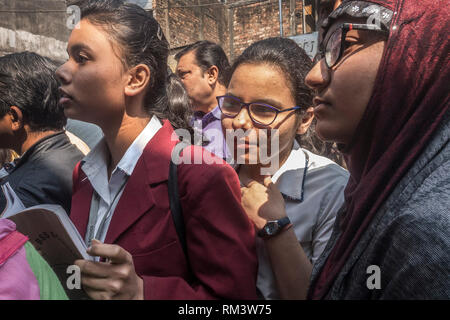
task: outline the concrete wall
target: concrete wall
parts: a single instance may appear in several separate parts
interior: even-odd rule
[[[0,55],[15,52],[27,50],[36,52],[42,55],[61,61],[66,60],[66,42],[70,33],[70,29],[68,29],[66,24],[67,20],[66,5],[65,1],[59,0],[0,0]]]

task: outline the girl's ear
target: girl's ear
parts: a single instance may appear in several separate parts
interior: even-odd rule
[[[130,97],[135,96],[145,91],[146,87],[150,80],[151,74],[150,70],[148,66],[144,64],[140,64],[129,70],[128,79],[127,84],[125,88],[125,95]]]
[[[205,70],[205,75],[207,79],[209,85],[213,85],[218,81],[219,71],[217,67],[218,66],[212,65],[206,72]]]
[[[16,106],[11,106],[9,111],[8,115],[10,118],[11,129],[12,131],[16,131],[22,129],[24,126],[24,122],[23,115],[24,117],[22,110]]]
[[[308,107],[304,115],[303,116],[299,126],[298,126],[296,134],[302,135],[306,133],[311,124],[313,119],[314,119],[314,108],[312,107]]]

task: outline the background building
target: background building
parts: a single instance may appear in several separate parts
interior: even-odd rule
[[[297,36],[306,33],[315,32],[318,18],[317,9],[319,1],[314,0],[157,0],[128,0],[140,5],[148,10],[152,10],[155,17],[160,23],[171,46],[172,55],[187,45],[199,40],[210,40],[220,44],[224,49],[231,61],[253,42],[266,38],[280,35],[280,19],[279,5],[281,1],[282,15],[283,36],[291,37],[307,49],[311,46],[311,36],[304,38]],[[54,0],[0,0],[0,55],[27,50],[36,52],[62,62],[67,59],[66,48],[68,38],[78,13],[69,6],[74,1]],[[172,58],[169,63],[173,66],[174,62]]]

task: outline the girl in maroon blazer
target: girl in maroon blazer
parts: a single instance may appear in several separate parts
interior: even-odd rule
[[[254,231],[240,204],[240,191],[238,179],[233,169],[221,160],[199,147],[188,146],[183,153],[184,162],[178,165],[178,187],[186,233],[187,257],[184,253],[172,219],[168,196],[168,177],[172,151],[178,140],[173,128],[186,127],[183,110],[169,111],[166,90],[168,44],[160,27],[150,14],[138,6],[113,0],[80,1],[81,20],[71,34],[68,44],[69,60],[56,72],[61,82],[61,102],[68,117],[94,123],[102,128],[104,137],[77,166],[74,172],[74,190],[70,217],[89,247],[88,252],[96,261],[80,260],[75,262],[81,269],[81,283],[86,293],[93,299],[207,299],[211,298],[252,299],[256,297],[256,257],[254,247]]]

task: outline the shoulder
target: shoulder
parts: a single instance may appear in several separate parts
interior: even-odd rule
[[[27,161],[26,165],[29,168],[44,170],[46,175],[52,176],[64,174],[69,170],[72,171],[76,163],[82,159],[84,155],[75,145],[71,143],[68,136],[63,132],[62,132],[51,137],[42,144]]]
[[[387,213],[383,220],[388,222],[401,221],[403,226],[405,223],[413,228],[417,221],[421,223],[417,227],[424,225],[439,230],[444,226],[448,227],[450,216],[447,211],[450,206],[450,159],[448,155],[439,162],[433,163],[439,157],[436,157],[418,172],[409,172],[415,174],[409,176],[405,183],[401,182],[396,188],[387,202]]]
[[[230,176],[230,175],[237,178],[237,175],[235,171],[227,162],[200,146],[191,145],[183,149],[181,156],[182,163],[178,164],[180,175],[193,176],[217,180]]]
[[[450,227],[450,216],[448,213],[450,206],[450,161],[446,161],[448,162],[437,168],[423,180],[415,181],[411,181],[409,187],[414,187],[414,192],[407,194],[409,198],[399,197],[397,204],[392,205],[389,209],[385,221],[390,225],[405,231],[405,233],[400,232],[397,236],[406,235],[417,237],[430,238],[427,242],[437,240],[436,237],[444,237],[449,245],[450,235],[447,234]]]
[[[182,153],[182,162],[178,165],[177,169],[180,188],[180,193],[184,193],[191,199],[197,199],[193,201],[209,199],[217,205],[224,199],[231,196],[236,201],[240,202],[240,186],[238,177],[234,169],[222,159],[203,148],[198,146],[187,146]]]
[[[320,172],[321,175],[330,179],[340,180],[346,183],[349,177],[349,174],[347,170],[343,168],[333,161],[325,157],[313,153],[306,149],[302,149],[309,158],[309,165],[308,169],[313,172]]]
[[[348,182],[349,176],[349,172],[331,160],[313,153],[307,150],[304,150],[309,160],[308,168],[305,185],[306,190],[314,190],[315,194],[321,196],[320,211],[324,212],[326,208],[333,208],[333,210],[338,209],[344,201],[344,190]]]

